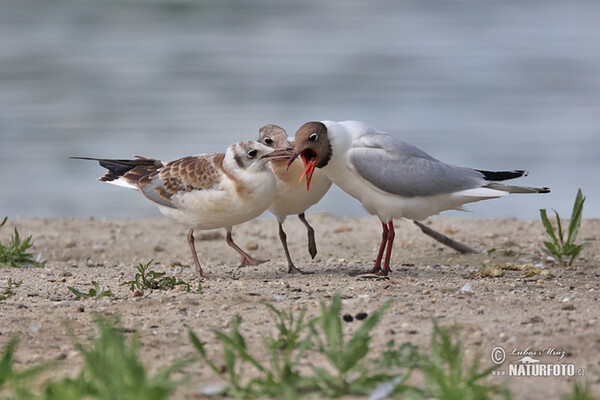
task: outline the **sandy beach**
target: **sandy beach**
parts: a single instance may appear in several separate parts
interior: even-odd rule
[[[429,345],[433,318],[442,326],[457,325],[468,360],[480,355],[482,368],[491,367],[490,351],[500,345],[509,353],[505,366],[519,359],[511,353],[527,349],[554,349],[564,355],[560,361],[584,370],[596,393],[600,393],[600,378],[592,372],[600,369],[600,268],[600,220],[583,220],[578,241],[588,243],[572,267],[562,267],[540,251],[545,237],[541,221],[460,219],[444,217],[429,218],[427,225],[481,252],[463,256],[422,234],[410,221],[398,221],[391,275],[385,278],[359,275],[370,268],[380,241],[380,224],[375,217],[337,217],[319,213],[307,215],[316,232],[318,253],[313,261],[307,252],[304,226],[294,217],[285,223],[291,255],[297,266],[312,274],[289,276],[274,218],[260,219],[233,228],[234,240],[251,254],[271,261],[238,270],[239,255],[225,244],[224,231],[198,232],[196,244],[202,268],[217,277],[202,282],[202,293],[188,293],[182,290],[156,291],[137,297],[122,283],[134,279],[136,265],[153,260],[152,269],[173,275],[198,286],[186,239],[187,229],[160,217],[143,219],[10,219],[0,230],[0,242],[6,243],[16,226],[22,236],[33,235],[33,253],[45,260],[45,268],[0,268],[0,285],[5,285],[8,279],[22,282],[15,295],[0,303],[0,347],[17,333],[22,338],[15,357],[21,366],[59,359],[64,360],[58,375],[76,370],[81,361],[65,328],[66,321],[82,339],[94,331],[93,313],[120,314],[124,326],[138,331],[143,348],[140,356],[152,369],[195,354],[187,336],[190,328],[207,343],[209,354],[216,358],[221,351],[212,329],[226,329],[233,316],[243,315],[242,331],[251,346],[261,344],[261,335],[274,329],[273,319],[261,302],[268,302],[283,310],[307,308],[309,317],[319,314],[319,303],[338,292],[343,296],[343,311],[353,315],[359,312],[371,313],[390,298],[396,300],[375,330],[371,350],[375,355],[392,338],[398,343],[409,341],[426,349]],[[495,383],[506,381],[516,399],[556,398],[556,394],[569,392],[573,381],[567,377],[493,377],[489,378]],[[191,384],[177,392],[176,398],[203,398],[201,387],[219,380],[202,362],[190,366]],[[112,298],[79,300],[66,288],[71,285],[87,293],[93,280],[114,293]],[[501,276],[482,272],[484,266],[516,266],[497,270]],[[555,353],[537,357],[546,363],[558,362]],[[344,325],[349,334],[359,326],[357,321]],[[468,283],[473,291],[460,291]]]

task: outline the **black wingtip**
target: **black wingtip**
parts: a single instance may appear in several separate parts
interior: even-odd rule
[[[523,170],[501,171],[497,171],[475,170],[481,173],[487,181],[501,181],[513,179],[528,175],[528,171]]]

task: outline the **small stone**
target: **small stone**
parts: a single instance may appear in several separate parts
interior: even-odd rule
[[[246,243],[246,249],[252,251],[254,251],[258,249],[259,247],[258,242],[251,240]]]
[[[340,225],[334,229],[333,232],[334,233],[339,233],[352,231],[352,228],[344,225]]]
[[[344,314],[343,317],[342,317],[345,322],[352,322],[354,319],[352,315],[348,314]]]
[[[36,334],[42,327],[42,323],[36,320],[32,320],[29,325],[29,329],[31,333]]]
[[[470,295],[474,295],[475,293],[470,282],[467,282],[459,291],[460,293]]]
[[[84,306],[79,306],[77,309],[78,312],[85,312],[85,310]]]
[[[98,252],[104,252],[105,250],[105,249],[104,245],[100,244],[95,244],[94,246],[93,244],[93,249]]]
[[[143,294],[140,290],[136,290],[132,292],[132,296],[135,297],[139,297],[143,296]]]

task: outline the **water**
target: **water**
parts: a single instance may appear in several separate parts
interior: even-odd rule
[[[585,217],[600,217],[600,165],[600,3],[596,1],[455,1],[433,2],[381,0],[371,1],[290,2],[270,0],[241,1],[198,1],[0,0],[0,216],[79,217],[138,217],[158,214],[154,206],[136,193],[97,182],[103,170],[94,163],[67,159],[71,156],[129,157],[136,154],[165,159],[225,149],[232,142],[256,137],[259,126],[277,122],[292,134],[305,121],[359,119],[399,136],[444,161],[484,169],[528,169],[531,175],[518,184],[552,187],[551,195],[517,196],[470,205],[471,214],[452,212],[450,216],[538,218],[538,208],[555,208],[567,216],[579,186],[587,196]],[[344,215],[365,215],[359,203],[336,188],[312,209]]]

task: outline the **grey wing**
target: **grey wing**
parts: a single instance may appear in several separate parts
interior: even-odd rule
[[[352,166],[358,174],[376,187],[386,192],[406,197],[425,196],[431,196],[479,187],[484,184],[484,179],[482,174],[472,169],[446,164],[436,159],[414,146],[386,134],[372,134],[359,137],[349,155]]]

